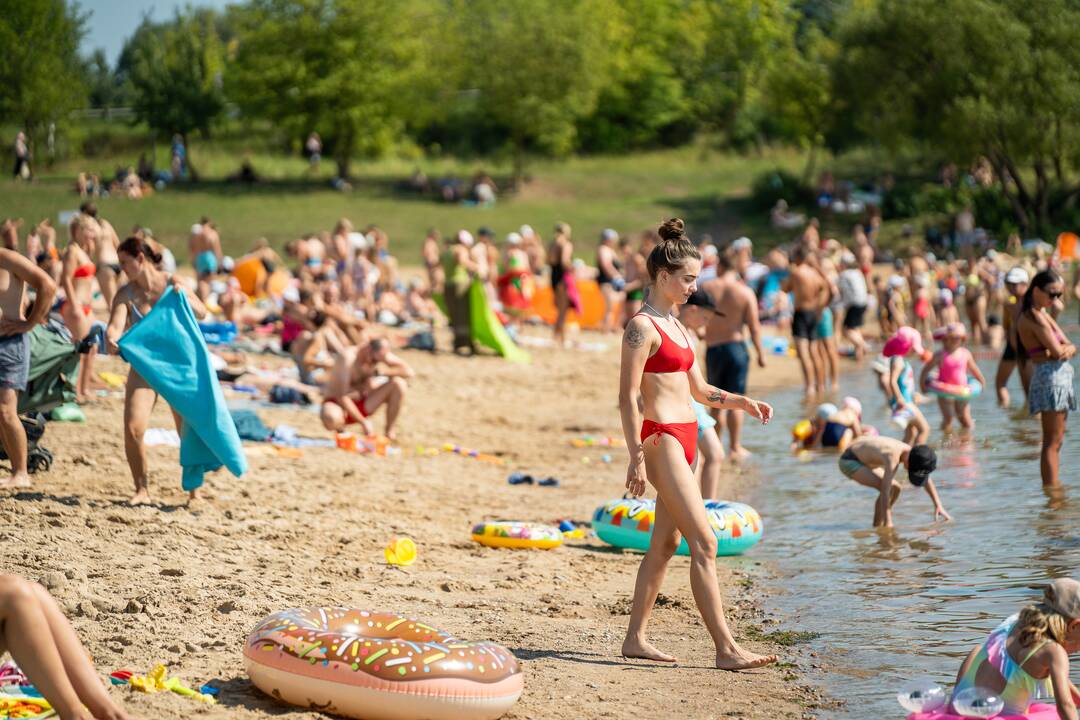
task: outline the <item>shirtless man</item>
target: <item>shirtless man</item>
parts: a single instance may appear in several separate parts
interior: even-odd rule
[[[1010,269],[1005,276],[1005,287],[1009,295],[1003,307],[1002,319],[1005,330],[1005,346],[995,375],[995,386],[999,407],[1008,408],[1010,404],[1010,395],[1006,386],[1014,368],[1019,367],[1019,373],[1025,397],[1026,397],[1034,367],[1033,363],[1018,364],[1016,329],[1024,295],[1028,289],[1029,279],[1028,273],[1020,265]]]
[[[807,262],[808,256],[803,246],[795,246],[791,256],[792,263],[790,275],[783,281],[782,291],[794,293],[794,313],[792,323],[792,330],[797,354],[804,380],[805,394],[809,396],[825,390],[824,369],[821,365],[816,353],[812,352],[811,345],[816,336],[816,331],[821,311],[829,302],[830,290],[821,273]]]
[[[910,482],[916,487],[923,487],[931,499],[934,507],[934,519],[942,518],[946,521],[952,520],[942,504],[930,475],[936,468],[937,459],[934,450],[925,444],[911,446],[895,439],[882,436],[856,439],[840,456],[838,465],[842,474],[860,484],[879,491],[879,496],[875,504],[873,527],[893,527],[891,510],[900,496],[902,489],[895,476],[902,465],[907,471]]]
[[[190,258],[198,276],[197,294],[200,299],[204,299],[209,295],[211,277],[217,274],[222,260],[222,254],[219,235],[214,224],[205,215],[198,224],[192,226],[189,242]]]
[[[395,439],[394,426],[404,400],[408,379],[414,377],[414,371],[401,359],[390,351],[386,340],[377,337],[361,348],[351,347],[338,354],[325,389],[325,398],[321,410],[321,419],[327,430],[340,431],[353,422],[359,424],[365,435],[373,435],[373,426],[368,418],[383,404],[387,405],[385,436],[391,440]]]
[[[120,241],[117,233],[109,221],[97,216],[95,207],[95,214],[100,228],[95,245],[95,251],[96,277],[106,306],[110,307],[119,286],[122,273],[117,252]]]
[[[720,253],[717,260],[717,277],[704,283],[702,287],[719,310],[711,314],[705,329],[707,379],[709,383],[725,391],[739,395],[745,395],[750,358],[745,343],[744,326],[748,331],[757,356],[757,363],[760,368],[765,368],[765,355],[761,347],[757,300],[752,290],[739,280],[731,261],[730,253]],[[726,425],[729,433],[731,458],[736,461],[745,459],[751,453],[740,445],[743,420],[743,411],[734,409],[722,410],[712,409],[711,413],[717,421],[717,433],[721,436]]]
[[[31,486],[27,468],[27,443],[26,434],[17,412],[18,394],[26,390],[30,363],[30,344],[29,331],[46,320],[56,294],[56,285],[52,278],[17,250],[17,224],[6,219],[0,228],[4,248],[0,248],[0,440],[10,460],[12,472],[10,477],[0,481],[0,488],[17,488]],[[33,309],[28,316],[24,314],[25,285],[33,287],[36,293]]]

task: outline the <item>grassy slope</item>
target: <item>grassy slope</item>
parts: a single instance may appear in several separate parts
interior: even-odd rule
[[[673,215],[684,217],[694,235],[707,232],[720,240],[744,233],[761,240],[774,240],[763,214],[742,212],[742,202],[755,175],[777,167],[800,170],[803,157],[792,151],[773,150],[754,156],[709,153],[693,147],[626,156],[578,158],[558,162],[538,161],[529,168],[533,180],[516,196],[504,196],[495,209],[481,209],[437,203],[400,192],[394,188],[419,163],[433,179],[448,171],[468,179],[481,165],[477,163],[386,161],[354,167],[357,178],[353,192],[343,193],[330,189],[322,180],[304,180],[305,160],[264,154],[251,154],[256,171],[269,180],[250,189],[235,187],[214,179],[196,186],[177,186],[140,201],[111,198],[99,200],[100,211],[123,233],[137,223],[148,226],[184,260],[188,227],[204,214],[218,222],[228,254],[240,255],[262,235],[278,245],[305,232],[329,229],[340,216],[348,217],[358,226],[375,223],[389,231],[395,251],[406,263],[418,260],[419,245],[428,226],[438,227],[445,235],[462,227],[473,230],[486,224],[502,235],[527,222],[546,236],[554,222],[564,220],[574,227],[580,255],[591,261],[593,240],[602,228],[610,226],[622,232],[637,232]],[[78,165],[72,162],[42,174],[32,186],[1,180],[0,216],[17,216],[32,221],[78,207],[79,199],[72,188]],[[220,178],[237,169],[241,156],[227,150],[195,146],[193,156],[205,178]],[[121,160],[94,160],[93,168],[114,168]],[[507,168],[485,166],[500,179]],[[322,174],[328,177],[333,168],[325,162]],[[159,166],[164,151],[158,147]]]

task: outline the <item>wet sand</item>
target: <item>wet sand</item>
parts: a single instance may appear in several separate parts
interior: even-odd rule
[[[812,662],[797,651],[762,639],[774,622],[760,607],[768,569],[750,556],[719,560],[719,576],[736,636],[755,652],[781,654],[786,665],[744,673],[715,671],[712,646],[690,595],[687,558],[674,558],[654,617],[651,636],[657,646],[681,658],[676,668],[619,657],[639,556],[588,538],[548,552],[481,548],[468,537],[471,524],[494,518],[553,523],[562,517],[587,522],[596,506],[623,493],[625,449],[573,448],[569,442],[582,434],[621,437],[617,406],[618,338],[587,335],[584,340],[608,343],[606,351],[532,349],[533,364],[519,367],[494,358],[461,359],[448,354],[404,353],[417,370],[400,425],[402,456],[364,457],[332,448],[305,449],[299,459],[281,457],[269,446],[246,442],[250,471],[240,480],[221,472],[208,477],[208,499],[195,509],[184,508],[176,448],[150,448],[151,490],[159,506],[135,508],[123,504],[132,491],[122,443],[122,396],[103,397],[86,407],[86,425],[50,423],[42,443],[57,456],[52,471],[35,475],[33,489],[0,498],[3,570],[45,581],[67,613],[103,675],[121,668],[144,673],[160,662],[195,688],[208,681],[221,687],[219,705],[210,706],[172,694],[145,695],[123,687],[111,690],[139,718],[319,718],[321,714],[281,705],[252,687],[245,674],[241,651],[246,635],[265,614],[293,606],[335,604],[409,614],[465,638],[503,643],[522,661],[526,691],[506,718],[636,718],[660,711],[678,718],[803,717],[824,701],[799,670]],[[752,392],[800,381],[794,359],[771,355],[768,370],[751,369]],[[258,410],[267,426],[286,423],[311,436],[329,437],[311,411]],[[403,569],[386,566],[382,553],[388,539],[411,536],[420,548],[417,564]],[[447,453],[427,457],[416,450],[449,442],[500,456],[503,466]],[[724,498],[742,500],[757,473],[732,471],[724,474]],[[561,480],[558,488],[508,485],[505,477],[516,470]],[[166,406],[160,402],[150,427],[173,427]],[[99,367],[126,372],[121,362],[109,359]]]

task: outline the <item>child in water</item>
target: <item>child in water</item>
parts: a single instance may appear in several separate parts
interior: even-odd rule
[[[986,641],[968,654],[959,670],[950,705],[955,703],[958,695],[969,688],[978,687],[996,694],[1006,702],[1001,715],[1024,715],[1037,697],[1054,697],[1060,720],[1078,720],[1076,703],[1080,698],[1080,694],[1069,678],[1069,655],[1080,651],[1080,581],[1064,578],[1055,580],[1045,589],[1043,601],[1028,606],[1008,618],[992,631]]]
[[[965,387],[970,385],[970,377],[976,380],[985,387],[985,379],[972,354],[964,345],[967,335],[965,326],[961,323],[953,323],[946,327],[942,338],[943,346],[923,368],[920,377],[920,387],[928,390],[928,378],[931,371],[938,368],[937,383]],[[939,396],[938,402],[942,415],[942,432],[949,432],[954,414],[958,419],[962,428],[970,431],[974,425],[968,400]]]
[[[889,363],[889,372],[886,384],[886,392],[892,413],[892,421],[904,430],[904,442],[910,445],[925,444],[929,437],[929,424],[917,405],[915,399],[915,386],[913,369],[906,357],[913,352],[925,359],[929,359],[929,354],[923,348],[921,336],[914,328],[903,326],[886,342],[883,352]]]

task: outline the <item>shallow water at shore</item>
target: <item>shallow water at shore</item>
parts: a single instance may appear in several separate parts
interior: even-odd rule
[[[1039,474],[1040,425],[1021,409],[999,410],[990,391],[972,402],[976,426],[972,438],[942,437],[936,401],[921,406],[933,429],[931,444],[938,449],[939,465],[934,478],[953,523],[934,523],[930,497],[901,479],[904,491],[894,512],[895,532],[872,530],[874,493],[839,474],[836,454],[813,453],[798,457],[789,452],[791,426],[811,412],[798,389],[769,394],[778,418],[763,434],[751,428],[748,439],[764,478],[752,501],[765,518],[766,536],[754,555],[773,564],[779,573],[776,590],[766,606],[785,619],[784,628],[818,633],[809,646],[828,662],[821,681],[832,696],[847,702],[844,708],[821,715],[825,717],[904,717],[895,694],[910,679],[927,678],[950,687],[963,656],[1003,619],[1042,593],[1033,588],[1053,577],[1076,576],[1080,560],[1080,491],[1073,471],[1080,459],[1075,417],[1062,451],[1061,464],[1066,493],[1051,497],[1042,491]],[[893,438],[901,435],[890,423],[884,400],[868,367],[842,378],[843,393],[862,399],[865,420]],[[983,362],[980,367],[991,382],[996,363]],[[1015,403],[1021,392],[1015,375],[1010,389]],[[1074,660],[1073,682],[1080,677]]]

